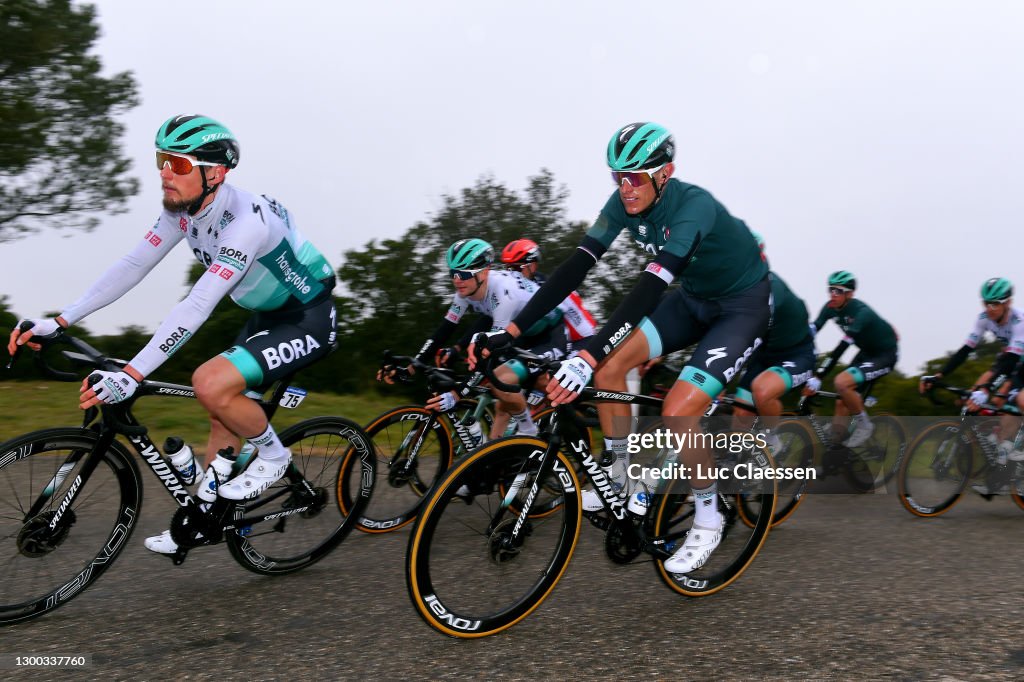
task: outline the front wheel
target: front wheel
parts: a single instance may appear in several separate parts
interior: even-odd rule
[[[318,417],[303,421],[284,430],[280,435],[282,443],[292,451],[292,462],[285,476],[255,499],[236,506],[235,531],[226,534],[225,541],[233,557],[245,568],[260,574],[277,575],[302,569],[318,561],[340,544],[356,525],[372,495],[376,462],[368,437],[358,424],[340,417]],[[348,459],[358,475],[352,476],[344,493],[348,501],[347,511],[343,510],[338,495],[339,472],[342,461]]]
[[[142,481],[132,456],[115,440],[102,452],[90,455],[98,440],[97,433],[88,429],[66,428],[37,431],[0,445],[0,538],[6,544],[0,588],[0,625],[32,619],[64,604],[90,586],[118,557],[135,527],[142,501]],[[76,495],[69,505],[64,500],[71,491]]]
[[[810,480],[804,475],[813,465],[815,451],[817,440],[812,430],[802,421],[794,419],[781,422],[772,432],[778,437],[779,449],[772,454],[777,466],[785,475],[786,470],[792,478],[781,478],[777,488],[777,501],[771,527],[776,527],[788,519],[796,510],[805,498],[805,493]],[[741,518],[748,527],[754,527],[757,509],[752,509],[753,499],[749,496],[737,496],[737,507]]]
[[[751,565],[768,535],[775,511],[776,489],[775,481],[767,472],[776,470],[773,460],[765,451],[755,448],[738,453],[718,452],[715,464],[719,471],[727,472],[718,482],[718,507],[725,520],[722,540],[703,566],[687,574],[675,574],[665,570],[664,561],[668,556],[658,558],[654,563],[656,572],[671,589],[686,596],[695,597],[711,595],[730,585]],[[661,543],[669,554],[681,546],[693,524],[694,509],[689,481],[680,479],[673,481],[666,494],[657,497],[654,521],[655,541]],[[740,522],[736,499],[747,508],[751,525]]]
[[[541,472],[547,444],[536,438],[513,436],[489,442],[455,463],[425,499],[409,542],[406,564],[407,589],[418,613],[429,625],[444,634],[464,639],[496,634],[522,620],[543,602],[563,574],[576,545],[582,518],[578,478],[568,457],[557,451]],[[532,516],[531,504],[552,479],[557,480],[562,503],[543,518]]]
[[[923,430],[909,447],[897,475],[899,500],[909,512],[919,517],[934,517],[945,513],[959,501],[970,478],[975,455],[978,445],[971,433],[961,421],[945,420],[931,425]]]
[[[375,471],[378,478],[372,500],[360,517],[358,530],[368,533],[385,533],[399,529],[413,522],[424,495],[445,470],[449,467],[453,458],[453,442],[448,421],[423,407],[409,405],[392,409],[380,415],[367,425],[365,430],[371,441],[376,460]],[[338,497],[343,513],[347,515],[352,512],[353,501],[348,492],[363,473],[358,452],[352,450],[345,456],[340,469]]]

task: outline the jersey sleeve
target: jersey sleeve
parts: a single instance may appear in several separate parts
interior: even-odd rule
[[[155,265],[159,263],[173,247],[183,238],[184,234],[173,222],[169,214],[164,214],[157,221],[153,228],[147,232],[131,251],[106,270],[79,299],[64,309],[61,315],[70,324],[74,324],[96,311],[117,300],[141,281]]]
[[[672,255],[684,259],[683,268],[687,265],[703,239],[713,228],[717,214],[717,210],[714,199],[704,191],[689,197],[676,213],[673,221],[669,227],[668,238],[662,250]]]
[[[833,317],[833,312],[831,308],[830,309],[826,303],[822,308],[812,325],[816,334],[821,331],[822,328],[827,321]]]
[[[977,347],[983,338],[985,333],[987,317],[983,313],[976,321],[974,327],[963,344],[972,349]]]
[[[220,243],[220,248],[212,263],[195,284],[187,296],[173,308],[158,328],[150,342],[133,358],[130,365],[146,377],[181,348],[210,316],[218,303],[240,282],[255,262],[255,258],[268,235],[268,228],[260,223],[252,222],[247,230],[236,230]]]
[[[1024,319],[1023,319],[1013,326],[1009,342],[1005,350],[1006,353],[1014,354],[1018,356],[1024,356]]]

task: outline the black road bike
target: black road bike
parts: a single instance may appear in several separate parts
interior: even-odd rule
[[[948,385],[936,380],[927,394],[933,403],[940,404],[931,391],[935,388],[942,388],[960,397],[965,403],[958,418],[944,419],[931,424],[920,432],[910,446],[898,474],[898,490],[901,503],[910,513],[920,517],[936,517],[950,510],[962,497],[971,479],[981,479],[984,492],[976,491],[987,500],[993,499],[993,493],[1005,488],[1015,503],[1024,510],[1024,461],[1008,461],[1000,455],[997,444],[988,437],[995,417],[970,415],[966,403],[973,391]],[[1021,415],[1014,405],[1007,403],[1002,406],[986,405],[982,408],[990,415],[1006,414]],[[1005,394],[992,397],[1006,399]]]
[[[177,470],[161,454],[130,410],[138,397],[149,396],[195,398],[190,386],[144,380],[129,401],[87,410],[81,427],[51,428],[25,434],[0,445],[0,540],[9,547],[0,556],[0,625],[26,621],[59,607],[84,591],[114,563],[133,533],[142,507],[142,480],[138,459],[151,469],[178,507],[169,530],[181,549],[170,557],[179,565],[193,547],[224,542],[235,560],[249,570],[266,575],[285,574],[312,565],[340,544],[352,529],[372,492],[375,463],[367,436],[357,424],[341,417],[314,417],[281,431],[280,437],[294,457],[284,477],[257,498],[237,503],[219,497],[205,513],[199,499],[190,494]],[[126,363],[108,358],[81,340],[64,334],[55,341],[73,347],[62,354],[76,366],[117,371]],[[357,452],[362,476],[354,482],[352,514],[343,515],[334,496],[340,460],[349,452]],[[269,419],[280,401],[289,399],[289,376],[280,382],[262,406]],[[52,379],[80,381],[77,373],[58,371],[37,352],[37,365]],[[115,436],[124,436],[138,454],[137,459]]]
[[[683,541],[693,521],[694,507],[686,479],[664,480],[650,492],[645,513],[632,513],[592,453],[584,425],[571,404],[556,407],[547,432],[538,437],[511,436],[491,441],[455,463],[426,495],[409,541],[406,563],[407,589],[418,613],[432,628],[453,637],[474,638],[497,633],[523,620],[547,598],[563,574],[573,554],[584,516],[606,534],[606,553],[613,562],[625,564],[645,554],[652,559],[655,570],[671,589],[685,596],[708,596],[734,582],[753,561],[768,534],[775,503],[775,482],[758,475],[773,467],[769,454],[757,448],[737,453],[715,449],[717,467],[731,471],[728,481],[719,480],[720,492],[717,503],[727,522],[721,543],[703,567],[685,575],[668,573],[663,564]],[[661,400],[652,397],[585,388],[579,399],[659,406]],[[578,468],[585,472],[605,505],[601,512],[583,512]],[[559,491],[562,502],[549,514],[534,516],[534,503],[550,488]],[[737,522],[736,495],[757,498],[752,502],[753,527]],[[518,350],[521,361],[552,367],[538,357]],[[672,466],[675,453],[667,451],[654,467]],[[489,375],[490,380],[502,389],[507,387]]]

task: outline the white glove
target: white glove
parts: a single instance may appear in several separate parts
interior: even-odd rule
[[[24,319],[18,322],[17,329],[21,330],[22,324],[29,323],[32,325],[30,329],[25,331],[31,331],[33,336],[42,339],[51,339],[64,329],[54,318],[40,318],[36,319]]]
[[[562,388],[578,394],[590,381],[594,370],[582,357],[576,357],[571,359],[563,361],[558,371],[555,373],[554,378]]]
[[[440,402],[438,403],[438,407],[441,412],[448,412],[454,409],[457,403],[457,396],[452,392],[446,392],[440,396]]]
[[[820,378],[816,377],[811,377],[806,382],[805,386],[810,393],[815,393],[819,391],[821,387],[821,382]]]
[[[989,398],[988,392],[984,390],[979,389],[972,392],[970,396],[970,402],[974,403],[975,405],[980,407],[988,402]]]
[[[123,371],[114,372],[106,371],[96,371],[91,374],[90,378],[99,376],[100,380],[90,386],[100,401],[107,404],[114,404],[122,402],[131,397],[138,388],[139,384],[132,376]]]

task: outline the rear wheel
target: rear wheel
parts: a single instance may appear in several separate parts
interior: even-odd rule
[[[780,447],[778,451],[772,453],[777,467],[781,470],[789,470],[795,474],[799,471],[806,472],[812,467],[817,439],[815,435],[805,423],[794,419],[782,422],[771,432],[779,438]],[[772,523],[773,527],[782,523],[790,517],[801,504],[810,479],[793,477],[779,480],[777,491],[777,501]],[[745,524],[753,527],[757,512],[751,509],[752,498],[748,496],[737,496],[738,513]]]
[[[340,417],[318,417],[301,422],[280,433],[281,442],[292,451],[292,463],[286,475],[256,498],[237,505],[235,522],[238,531],[226,533],[225,539],[232,556],[246,568],[258,573],[272,575],[293,572],[315,563],[339,545],[357,524],[373,492],[376,462],[369,439],[358,424]],[[353,473],[340,496],[338,488],[340,465],[345,460],[352,462]],[[348,499],[347,512],[342,509],[340,497]],[[265,515],[273,515],[271,519],[258,520]]]
[[[739,453],[717,452],[715,467],[728,472],[728,478],[718,478],[718,506],[726,521],[721,542],[703,566],[687,574],[669,573],[664,566],[665,555],[654,562],[656,572],[671,589],[686,596],[697,597],[713,594],[735,581],[753,562],[769,532],[774,514],[776,497],[775,480],[762,477],[775,466],[771,457],[760,449],[754,448]],[[653,532],[670,554],[681,546],[693,524],[694,510],[689,482],[684,479],[674,481],[666,494],[657,497]],[[737,496],[746,507],[752,523],[748,526],[739,520]]]
[[[946,420],[934,424],[923,430],[909,447],[897,476],[899,498],[904,507],[912,514],[923,517],[934,517],[943,514],[959,501],[970,478],[975,455],[978,445],[970,431],[958,420]]]
[[[563,503],[543,518],[533,518],[527,508],[547,444],[535,438],[513,436],[489,442],[463,459],[456,462],[426,499],[410,538],[406,562],[407,587],[418,614],[434,629],[453,637],[472,638],[494,634],[519,622],[541,604],[558,582],[574,551],[582,518],[579,493],[579,481],[568,459],[560,452],[550,464],[558,482]]]
[[[7,545],[0,560],[0,623],[7,624],[30,619],[59,607],[85,590],[115,561],[133,531],[142,502],[142,482],[135,461],[120,443],[113,441],[86,477],[81,474],[99,437],[92,429],[43,429],[0,445],[0,538]],[[64,506],[65,496],[72,490],[77,491],[72,504]]]

